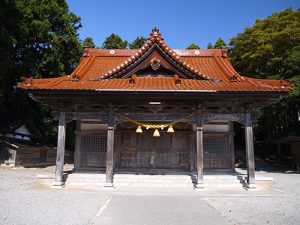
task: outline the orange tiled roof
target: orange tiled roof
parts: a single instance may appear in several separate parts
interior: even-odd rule
[[[155,28],[142,48],[134,50],[127,49],[123,50],[117,49],[113,50],[105,49],[85,49],[79,64],[72,74],[62,77],[57,78],[37,79],[26,78],[23,82],[19,83],[19,87],[30,90],[34,89],[57,90],[71,90],[124,91],[208,91],[216,92],[219,91],[236,91],[240,92],[257,91],[288,91],[293,87],[288,81],[255,79],[240,76],[232,66],[225,49],[191,50],[174,50],[168,47],[164,42],[159,31]],[[172,77],[140,77],[134,74],[129,77],[124,78],[123,75],[128,73],[146,57],[153,48],[155,48],[162,52],[169,61],[181,70],[192,75],[189,79],[175,75]]]

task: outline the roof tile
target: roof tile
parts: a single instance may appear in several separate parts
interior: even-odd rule
[[[78,66],[76,68],[73,73],[67,76],[57,78],[37,79],[28,78],[21,82],[18,86],[24,89],[67,90],[112,90],[137,91],[147,90],[164,91],[237,91],[241,92],[246,91],[287,91],[291,89],[292,85],[286,81],[274,80],[265,80],[243,77],[238,74],[233,67],[227,55],[223,49],[193,50],[174,50],[168,47],[164,42],[158,30],[153,30],[147,42],[142,48],[133,50],[125,49],[92,49],[86,48]],[[181,84],[175,84],[174,77],[136,77],[134,85],[129,83],[130,78],[114,78],[114,75],[124,70],[134,62],[140,59],[155,43],[177,63],[184,68],[205,80],[193,79],[180,79]],[[100,79],[93,79],[96,77]]]

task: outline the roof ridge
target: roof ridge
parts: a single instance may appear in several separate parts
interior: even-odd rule
[[[183,60],[176,52],[167,45],[166,45],[158,28],[154,28],[150,34],[148,39],[147,40],[147,41],[141,48],[137,50],[137,52],[122,63],[113,69],[109,71],[103,76],[100,78],[111,78],[119,74],[127,69],[139,60],[145,55],[146,55],[148,51],[152,49],[152,47],[156,45],[161,48],[162,51],[166,53],[169,57],[185,70],[186,70],[204,79],[210,80],[214,80],[212,78],[208,76],[201,73],[201,72],[194,68]]]

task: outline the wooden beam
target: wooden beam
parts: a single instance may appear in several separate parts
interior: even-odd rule
[[[148,122],[155,121],[163,121],[165,122],[170,121],[174,121],[185,117],[191,114],[192,113],[169,113],[165,112],[167,113],[128,113],[120,114],[138,121],[150,121]],[[187,122],[194,122],[195,120],[194,116],[192,116],[182,121]],[[120,119],[121,121],[121,116],[119,119],[117,115],[118,122]]]
[[[204,165],[203,160],[203,123],[202,112],[199,110],[196,115],[196,143],[197,161],[196,159],[197,165],[197,178],[196,187],[199,188],[203,188],[203,169]]]
[[[247,170],[247,180],[248,188],[255,188],[255,163],[254,152],[253,137],[252,122],[251,115],[248,111],[245,115],[245,134],[246,150]]]
[[[114,142],[114,115],[113,111],[111,111],[109,112],[108,121],[107,140],[107,144],[106,161],[106,182],[105,186],[108,187],[112,187],[113,185],[113,168],[114,162],[113,164]]]
[[[56,164],[55,181],[54,186],[62,186],[63,184],[63,170],[64,162],[65,146],[66,126],[65,116],[65,112],[60,112],[59,117],[58,136],[57,147]]]
[[[206,123],[211,120],[226,120],[231,121],[242,122],[245,115],[237,113],[236,114],[222,113],[204,113],[203,116],[204,123]]]
[[[99,120],[99,119],[103,121],[107,121],[108,117],[107,114],[108,116],[107,112],[67,112],[66,111],[65,116],[68,120],[72,120],[89,119],[95,119]],[[59,119],[59,112],[55,111],[54,110],[51,114],[55,119]]]
[[[164,122],[177,120],[186,116],[190,114],[188,113],[121,113],[121,115],[123,115],[132,119],[139,121],[150,121],[148,122],[155,121],[164,121]],[[91,119],[97,119],[97,120],[101,119],[103,122],[108,123],[109,118],[108,117],[108,113],[106,112],[67,112],[66,114],[66,118],[70,120]],[[114,121],[114,123],[119,123],[125,121],[121,117],[115,116]],[[57,119],[59,118],[59,112],[52,112],[52,116]],[[193,122],[195,121],[194,117],[190,117],[190,118],[184,120],[184,122]]]

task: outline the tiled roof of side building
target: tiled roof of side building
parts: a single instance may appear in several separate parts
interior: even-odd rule
[[[164,90],[168,91],[172,90],[185,91],[191,90],[232,91],[287,91],[293,87],[288,81],[254,79],[240,76],[233,67],[227,54],[226,49],[188,50],[173,50],[166,45],[159,31],[155,28],[151,33],[149,38],[142,48],[133,50],[127,49],[96,49],[86,48],[78,66],[76,68],[73,73],[67,76],[56,78],[38,79],[26,78],[23,82],[19,83],[19,87],[26,89],[36,89],[87,90],[122,90],[126,91],[131,90]],[[174,82],[174,77],[139,77],[133,74],[134,80],[134,85],[129,84],[130,77],[121,77],[132,69],[149,55],[149,51],[155,47],[164,54],[176,66],[183,71],[192,74],[194,79],[175,78],[181,82]]]

